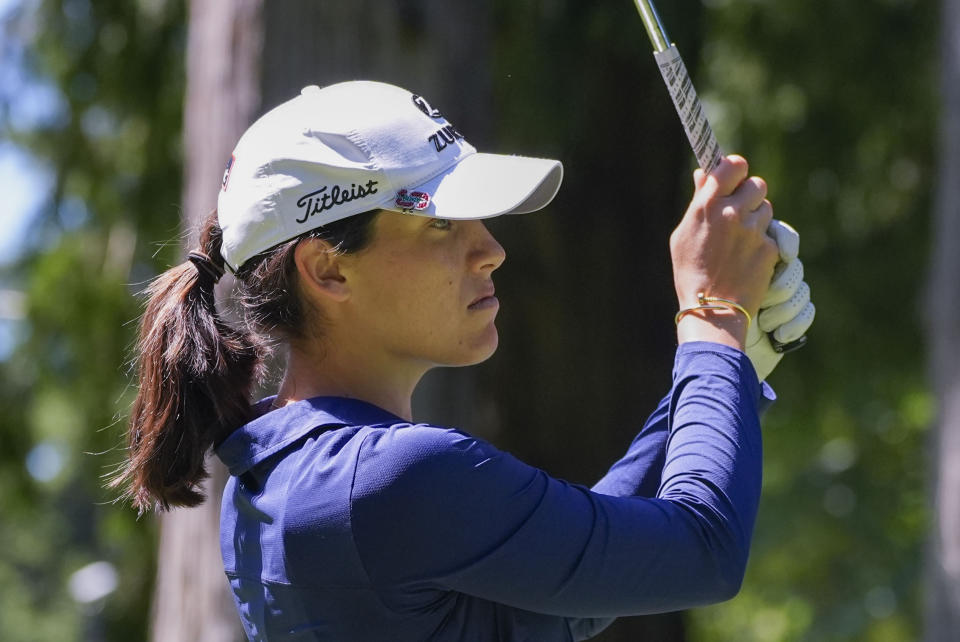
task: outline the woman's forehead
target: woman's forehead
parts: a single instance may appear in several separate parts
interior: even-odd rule
[[[374,241],[377,233],[392,234],[401,234],[414,231],[429,223],[430,218],[411,214],[407,214],[390,210],[381,210],[374,223]]]

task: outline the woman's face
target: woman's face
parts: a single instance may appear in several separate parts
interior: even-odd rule
[[[351,292],[342,319],[356,338],[363,342],[363,350],[383,350],[385,357],[417,361],[421,365],[468,365],[481,362],[493,354],[499,342],[494,320],[500,303],[494,296],[492,274],[505,260],[505,251],[480,221],[452,221],[384,211],[375,219],[372,244],[360,252],[340,257],[342,271]]]

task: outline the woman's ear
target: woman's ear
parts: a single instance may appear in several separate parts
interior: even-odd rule
[[[324,240],[315,238],[302,240],[295,249],[294,257],[299,276],[300,287],[313,296],[318,296],[323,300],[340,303],[346,301],[350,295],[350,288],[340,270],[339,256],[334,252],[332,246]]]

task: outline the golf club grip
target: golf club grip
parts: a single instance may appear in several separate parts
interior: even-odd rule
[[[722,153],[676,45],[671,44],[665,50],[654,52],[654,56],[682,124],[700,167],[706,173],[710,173],[721,163]],[[795,341],[787,343],[778,342],[771,331],[768,335],[774,351],[783,354],[794,351],[804,346],[808,340],[805,335]]]
[[[710,173],[720,164],[722,153],[676,45],[671,44],[666,50],[653,53],[657,64],[700,167],[706,173]]]

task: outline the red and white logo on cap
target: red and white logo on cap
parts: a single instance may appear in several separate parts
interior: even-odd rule
[[[409,192],[405,189],[400,189],[394,203],[402,209],[406,211],[410,211],[414,210],[421,211],[427,208],[430,201],[430,197],[428,193],[420,191]]]

